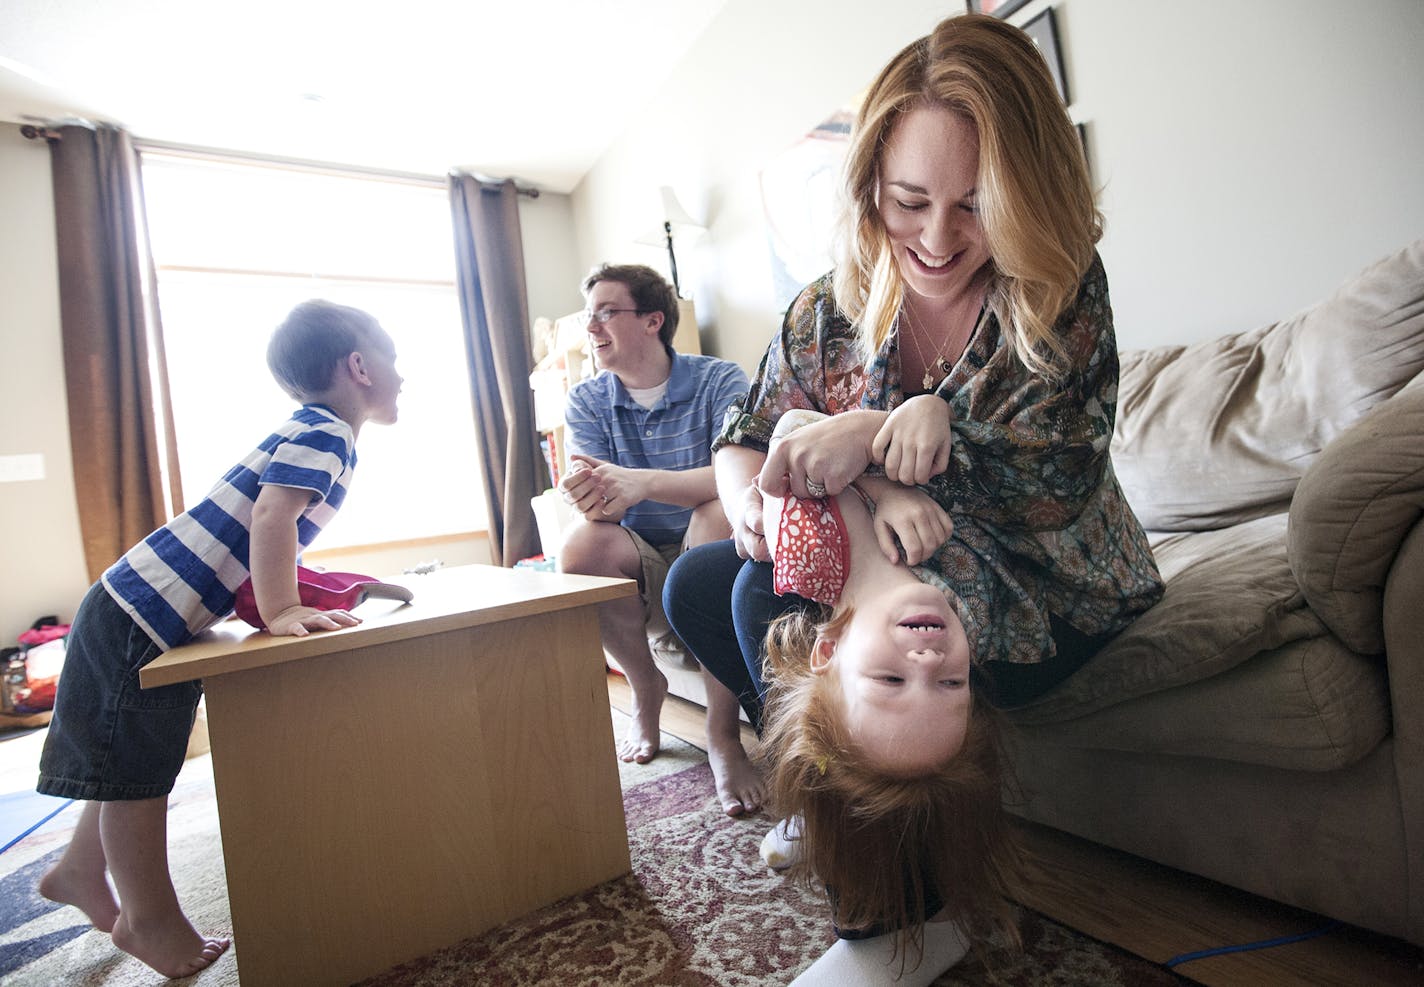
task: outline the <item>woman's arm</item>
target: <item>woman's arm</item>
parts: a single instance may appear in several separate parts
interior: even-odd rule
[[[756,477],[766,457],[761,451],[739,445],[724,445],[713,454],[713,465],[718,495],[732,530],[732,536],[740,558],[770,562],[763,523],[761,495],[756,486]]]

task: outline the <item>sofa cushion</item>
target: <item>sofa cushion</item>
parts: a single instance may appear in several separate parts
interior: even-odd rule
[[[1282,514],[1216,531],[1159,537],[1152,547],[1167,588],[1161,600],[1114,639],[1086,665],[1044,696],[1014,711],[1012,718],[1019,723],[1054,722],[1081,716],[1112,705],[1221,674],[1261,652],[1327,633],[1321,621],[1309,610],[1287,562],[1284,541],[1286,517]]]
[[[1291,770],[1328,771],[1349,766],[1373,750],[1390,732],[1391,720],[1386,672],[1379,662],[1351,652],[1336,637],[1325,636],[1296,641],[1251,658],[1227,672],[1068,721],[1030,728],[1038,739],[1085,749],[1206,757]]]
[[[1326,301],[1274,325],[1194,345],[1122,353],[1117,425],[1112,448],[1115,469],[1128,500],[1147,530],[1178,531],[1215,529],[1285,509],[1303,472],[1334,437],[1424,369],[1424,239],[1358,274]]]
[[[1287,549],[1291,567],[1312,610],[1353,650],[1371,654],[1384,652],[1383,599],[1387,577],[1406,534],[1424,516],[1424,380],[1424,376],[1378,407],[1334,441],[1308,470],[1297,488],[1290,510]]]

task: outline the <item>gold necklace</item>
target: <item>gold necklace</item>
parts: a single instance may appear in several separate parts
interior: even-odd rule
[[[952,367],[944,357],[944,346],[940,347],[936,353],[934,362],[930,363],[925,361],[919,342],[919,330],[910,314],[908,303],[902,306],[901,312],[906,316],[906,322],[910,329],[910,337],[917,357],[925,368],[922,380],[922,390],[930,391],[934,383],[934,371],[938,367],[946,376]]]
[[[945,358],[945,350],[948,345],[948,341],[937,350],[934,363],[925,363],[918,339],[921,330],[916,325],[910,313],[908,302],[902,303],[901,311],[906,317],[906,321],[910,328],[910,335],[917,357],[926,368],[922,380],[922,390],[929,391],[935,385],[934,373],[937,368],[946,377],[954,366]],[[987,306],[981,305],[981,311],[968,339],[972,340],[987,313]]]

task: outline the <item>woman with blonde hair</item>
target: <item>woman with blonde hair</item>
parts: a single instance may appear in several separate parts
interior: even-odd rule
[[[762,721],[762,647],[769,620],[805,601],[774,593],[762,496],[836,497],[868,470],[890,483],[921,489],[953,519],[954,533],[935,556],[970,645],[979,697],[1000,708],[1026,703],[1059,683],[1162,594],[1162,586],[1145,535],[1119,489],[1109,456],[1119,372],[1106,275],[1095,248],[1102,227],[1077,136],[1040,54],[1023,32],[993,17],[966,15],[947,19],[896,55],[875,80],[860,110],[848,149],[842,242],[836,269],[805,288],[789,309],[743,403],[733,408],[713,449],[720,497],[734,538],[687,553],[671,568],[664,606],[675,630],[705,667],[738,695],[755,726]],[[778,420],[796,408],[828,415],[769,446]],[[923,920],[922,903],[914,902],[910,921]]]

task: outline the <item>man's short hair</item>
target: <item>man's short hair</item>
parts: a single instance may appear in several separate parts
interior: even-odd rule
[[[661,312],[664,317],[659,333],[659,339],[669,351],[679,320],[678,298],[674,289],[658,272],[647,266],[630,264],[616,265],[605,262],[594,267],[582,283],[581,290],[586,298],[596,284],[605,281],[623,284],[628,290],[638,311],[642,313]]]
[[[352,353],[379,340],[382,332],[376,319],[360,309],[317,299],[298,304],[272,333],[267,350],[268,366],[279,385],[294,399],[305,402],[324,393],[331,387],[337,367]]]

